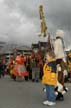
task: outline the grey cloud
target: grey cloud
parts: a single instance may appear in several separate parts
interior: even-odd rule
[[[49,11],[46,11],[46,16],[49,22],[50,20],[54,25],[55,26],[59,27],[57,26],[59,26],[63,28],[64,29],[68,29],[68,25],[69,27],[71,24],[71,20],[70,22],[71,18],[71,10],[70,12],[71,8],[71,0],[49,0],[47,6],[46,4],[46,9]]]
[[[42,3],[44,7],[44,12],[45,16],[49,31],[54,35],[55,35],[56,28],[57,29],[63,29],[65,32],[66,34],[65,39],[68,43],[67,38],[67,34],[69,39],[70,38],[71,39],[69,35],[71,34],[70,29],[71,31],[71,0],[4,0],[4,4],[3,6],[6,6],[6,10],[4,9],[3,13],[5,14],[2,14],[2,18],[6,17],[4,18],[7,18],[2,20],[2,21],[0,21],[1,23],[3,21],[3,25],[5,32],[8,32],[8,36],[10,41],[26,43],[26,42],[31,44],[32,42],[36,42],[40,40],[46,40],[41,38],[41,39],[37,36],[37,32],[41,31],[40,30],[40,26],[39,13],[39,7],[40,3]],[[13,12],[16,15],[12,15]],[[3,9],[2,7],[1,8]],[[11,15],[13,16],[10,16]],[[0,19],[1,20],[1,17]]]
[[[27,1],[21,0],[5,0],[5,1],[11,10],[16,9],[17,8],[22,14],[26,14],[29,18],[31,18],[35,17],[33,18],[37,17],[38,11],[37,13],[38,9],[36,8],[38,8],[36,3],[34,2],[37,1],[38,4],[38,1],[42,1],[42,3],[43,3],[46,15],[46,18],[50,21],[51,20],[53,24],[53,22],[57,22],[62,24],[62,21],[63,23],[64,25],[64,22],[68,22],[67,21],[71,16],[70,17],[71,11],[70,12],[71,8],[71,0],[29,0],[30,1],[26,0]],[[63,22],[63,18],[64,19],[66,20]]]

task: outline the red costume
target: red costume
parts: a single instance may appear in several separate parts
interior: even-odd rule
[[[28,71],[27,73],[26,68],[24,64],[25,60],[24,57],[23,57],[20,55],[19,54],[16,58],[15,62],[16,62],[14,69],[14,75],[17,76],[21,77],[24,76],[28,76]]]

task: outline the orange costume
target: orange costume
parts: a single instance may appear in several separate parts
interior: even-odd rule
[[[18,55],[15,60],[16,63],[14,69],[14,75],[17,76],[21,77],[24,76],[28,76],[28,71],[27,73],[26,68],[24,64],[25,60],[24,57],[23,57],[20,55]]]

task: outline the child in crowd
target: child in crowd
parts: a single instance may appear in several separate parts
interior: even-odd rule
[[[56,68],[57,65],[56,64],[55,56],[53,52],[50,51],[46,53],[46,63],[44,64],[43,71],[42,83],[44,84],[46,88],[46,92],[47,100],[42,103],[45,105],[47,105],[52,106],[56,104],[56,100],[55,89],[56,84],[57,86],[57,81]]]

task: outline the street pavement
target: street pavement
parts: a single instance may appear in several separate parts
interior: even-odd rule
[[[34,83],[30,81],[28,81],[26,82],[25,80],[21,81],[16,81],[16,82],[12,80],[9,76],[5,76],[5,78],[1,78],[0,81],[0,108],[48,108],[51,106],[46,106],[41,103],[45,100],[46,100],[46,96],[42,89],[43,89],[44,86],[40,83],[35,83],[34,81]],[[64,101],[57,101],[55,106],[52,106],[52,108],[71,108],[71,83],[66,83],[67,87],[68,85],[69,90],[64,96]]]

